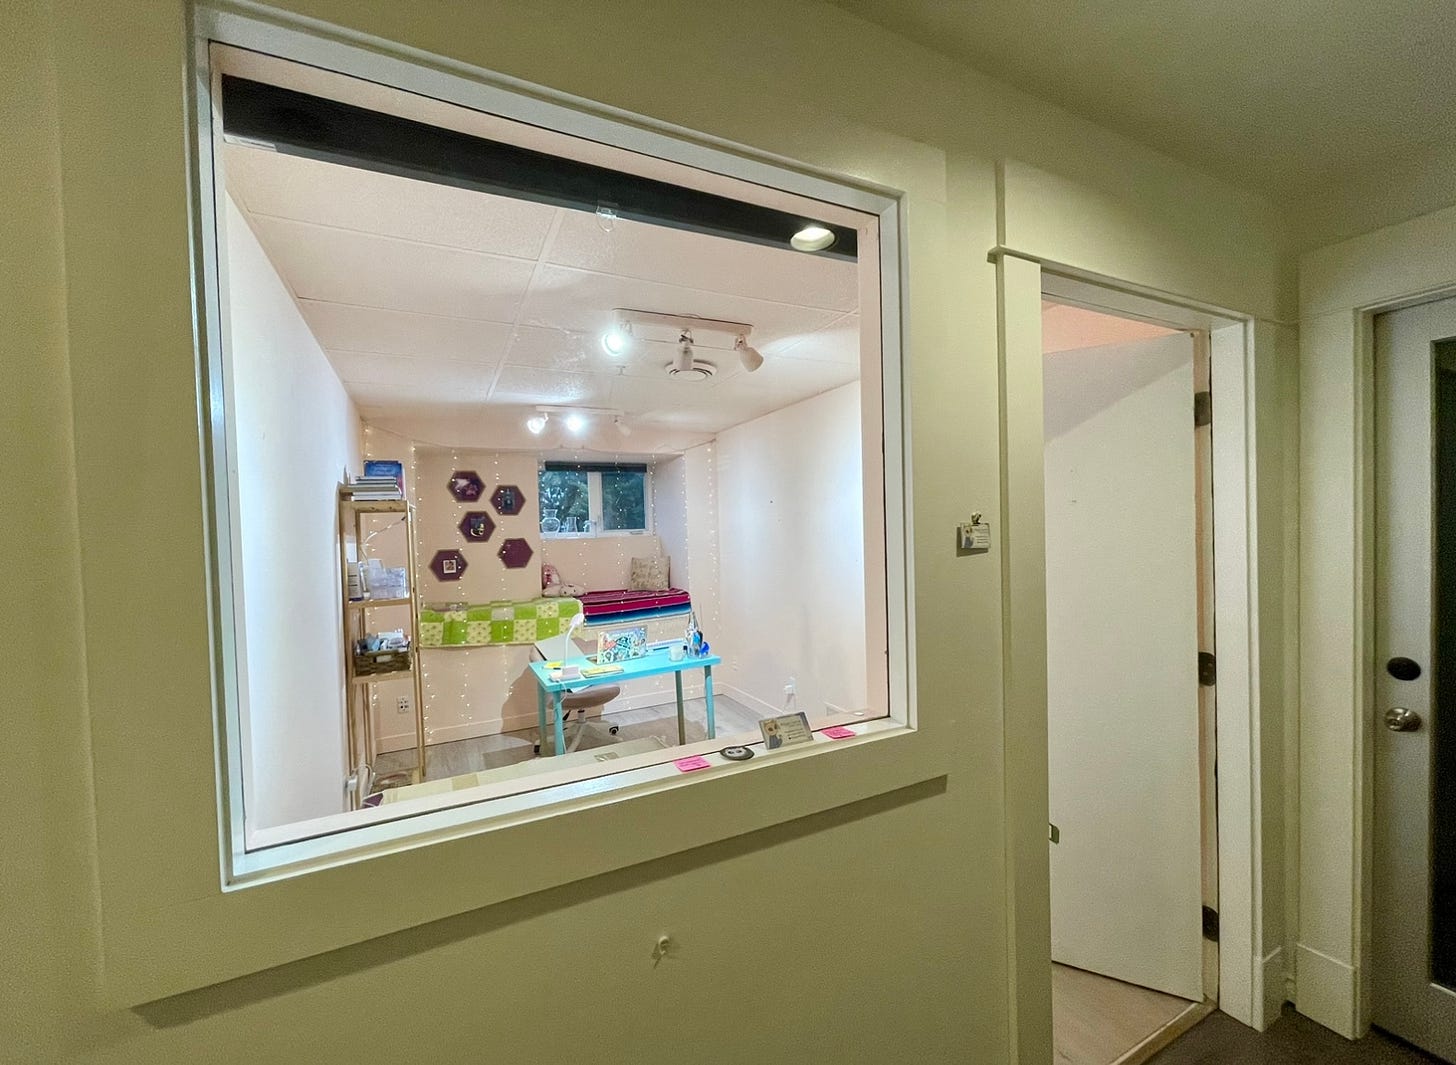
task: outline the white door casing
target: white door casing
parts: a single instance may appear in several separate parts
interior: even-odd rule
[[[1203,996],[1198,686],[1198,590],[1193,393],[1193,338],[1182,333],[1164,338],[1050,355],[1044,363],[1045,419],[1049,775],[1050,817],[1060,830],[1060,842],[1051,847],[1052,957],[1061,962],[1197,1001]]]

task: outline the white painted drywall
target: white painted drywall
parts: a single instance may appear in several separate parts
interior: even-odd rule
[[[1197,611],[1192,338],[1179,335],[1048,355],[1044,364],[1048,686],[1048,751],[1050,818],[1061,829],[1059,845],[1051,847],[1052,955],[1055,960],[1198,1001],[1202,995],[1200,802],[1198,766]]]
[[[246,817],[251,828],[272,827],[343,810],[344,726],[340,570],[337,547],[336,487],[347,469],[360,470],[360,422],[352,403],[242,215],[229,198],[226,211],[228,300],[241,543],[245,648],[244,748]]]
[[[782,707],[785,682],[795,678],[798,710],[822,714],[827,706],[856,710],[866,704],[864,563],[859,386],[856,382],[721,432],[716,445],[718,505],[721,631],[708,635],[724,658],[723,681],[761,709]]]

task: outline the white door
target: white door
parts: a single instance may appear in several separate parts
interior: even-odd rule
[[[1444,1058],[1456,1060],[1456,885],[1456,613],[1456,339],[1456,300],[1444,300],[1384,315],[1376,319],[1376,468],[1375,699],[1368,727],[1375,753],[1375,815],[1372,960],[1373,1022]]]
[[[1203,997],[1202,882],[1199,757],[1197,481],[1195,467],[1194,338],[1178,335],[1047,355],[1044,365],[1050,814],[1060,838],[1051,848],[1052,958],[1059,962],[1201,1002]]]

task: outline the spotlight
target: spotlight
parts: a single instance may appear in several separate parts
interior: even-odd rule
[[[807,252],[819,251],[827,249],[835,243],[836,237],[835,233],[827,227],[813,223],[807,223],[791,237],[790,244],[794,249]]]
[[[620,435],[624,437],[630,436],[632,432],[632,428],[627,423],[621,415],[614,416],[613,423]]]
[[[527,419],[525,424],[527,429],[534,435],[540,435],[544,430],[548,421],[547,415],[543,413],[539,413]]]
[[[735,339],[734,347],[745,370],[751,373],[759,369],[764,364],[764,358],[758,350],[748,345],[745,337],[741,335]]]
[[[573,433],[580,433],[586,425],[586,420],[581,414],[574,412],[567,414],[564,420],[565,425],[568,430]]]
[[[693,337],[690,331],[684,330],[680,335],[674,367],[678,373],[690,373],[694,367]]]
[[[626,352],[630,344],[630,332],[620,326],[614,326],[602,336],[602,347],[610,356],[619,356]]]

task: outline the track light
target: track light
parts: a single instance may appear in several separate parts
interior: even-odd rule
[[[836,235],[830,228],[814,223],[807,223],[790,238],[790,244],[794,249],[807,252],[819,251],[827,249],[835,243]]]
[[[613,423],[619,434],[624,437],[630,436],[632,432],[631,426],[625,421],[621,415],[618,415],[613,418]]]
[[[586,424],[586,419],[580,414],[576,412],[571,412],[566,415],[564,421],[566,428],[574,434],[579,433],[583,430]]]
[[[678,373],[688,374],[693,370],[694,364],[693,337],[689,330],[683,330],[680,335],[674,367]]]
[[[748,345],[745,336],[741,335],[735,338],[734,347],[745,370],[751,373],[759,369],[764,364],[764,358],[758,350]]]
[[[615,325],[602,336],[602,345],[607,354],[614,356],[620,356],[627,351],[631,343],[631,337],[630,326]]]
[[[544,430],[548,421],[548,416],[544,413],[539,413],[527,419],[525,424],[527,429],[534,435],[540,435]]]

